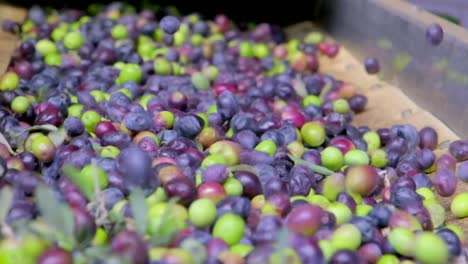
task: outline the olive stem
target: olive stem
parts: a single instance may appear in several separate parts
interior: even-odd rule
[[[327,176],[333,174],[334,172],[322,166],[317,165],[293,156],[294,155],[288,154],[288,157],[292,160],[293,160],[296,165],[304,165],[306,166],[314,172],[319,174]]]

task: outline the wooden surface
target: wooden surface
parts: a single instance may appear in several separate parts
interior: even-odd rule
[[[0,30],[0,72],[3,73],[6,69],[9,63],[10,59],[10,55],[13,51],[15,47],[17,39],[15,35],[8,33],[6,33]],[[0,4],[0,23],[5,19],[9,19],[20,22],[24,20],[26,16],[26,12],[22,9],[4,5],[5,4]]]
[[[447,151],[448,146],[448,142],[458,139],[457,135],[439,120],[429,113],[415,104],[397,88],[381,80],[377,77],[366,73],[361,62],[357,61],[346,49],[342,48],[336,58],[330,59],[323,57],[320,58],[320,70],[354,85],[360,93],[364,94],[368,97],[369,101],[367,109],[363,113],[356,116],[354,121],[356,125],[367,125],[374,129],[388,127],[394,124],[412,124],[419,129],[425,126],[430,126],[436,129],[439,135],[439,148],[435,151],[439,155]],[[10,56],[16,44],[16,38],[11,34],[5,33],[0,31],[0,72],[4,72],[8,64]],[[26,15],[24,10],[3,5],[0,5],[0,21],[7,18],[17,21],[23,21]],[[287,28],[288,35],[300,36],[314,27],[311,23],[303,23]],[[460,225],[468,237],[468,220],[458,220],[449,214],[448,217],[450,223],[454,223]],[[468,191],[468,185],[460,183],[457,188],[457,193]],[[444,206],[448,209],[449,203],[449,199],[443,199]]]

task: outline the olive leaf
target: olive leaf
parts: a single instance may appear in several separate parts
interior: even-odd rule
[[[4,223],[6,220],[7,215],[10,208],[13,197],[13,192],[11,188],[11,187],[6,186],[2,188],[0,192],[0,223]]]
[[[59,129],[55,131],[52,131],[47,135],[57,148],[58,147],[63,144],[63,143],[65,140],[67,134],[64,128],[59,128]]]
[[[102,148],[102,146],[100,144],[93,142],[92,145],[94,151],[98,153],[100,153],[100,152]]]
[[[74,235],[74,223],[73,214],[70,207],[63,203],[59,202],[52,192],[51,188],[44,185],[40,185],[36,190],[36,195],[37,205],[44,221],[48,225],[59,233],[58,235],[65,239],[70,240],[69,243],[74,243],[73,239]]]
[[[0,143],[5,145],[10,153],[10,154],[14,155],[18,155],[17,154],[11,147],[8,141],[5,136],[1,133],[0,134]]]
[[[143,190],[139,188],[134,188],[136,189],[133,189],[130,195],[130,204],[135,224],[136,228],[136,230],[142,234],[146,234],[147,228],[147,206],[145,196]]]
[[[83,254],[88,260],[92,259],[93,260],[104,260],[111,257],[111,250],[109,246],[101,246],[99,247],[90,247],[84,250]]]
[[[67,177],[77,186],[81,193],[83,193],[91,202],[95,201],[96,197],[94,192],[88,188],[86,187],[88,186],[85,179],[81,176],[81,171],[76,168],[72,166],[66,165],[61,168],[62,173]]]
[[[16,134],[16,136],[18,136],[22,134],[27,132],[38,131],[42,131],[53,132],[58,130],[59,129],[55,126],[50,124],[45,124],[43,125],[38,125],[29,127],[21,131],[20,133]]]
[[[187,238],[189,239],[184,239],[181,244],[181,248],[185,249],[192,257],[193,263],[196,264],[202,264],[206,261],[207,257],[207,252],[204,246],[200,242],[193,238]]]
[[[322,100],[325,100],[325,98],[331,90],[332,88],[332,83],[329,81],[327,81],[324,86],[319,96]]]
[[[245,164],[240,164],[236,165],[230,166],[228,168],[229,173],[230,172],[244,171],[252,173],[256,175],[257,175],[257,172],[253,166]]]
[[[286,260],[286,250],[288,246],[288,240],[289,236],[287,227],[283,226],[279,231],[277,235],[276,244],[277,252],[279,256],[280,263],[287,263],[283,261]]]
[[[45,221],[41,219],[37,219],[36,221],[30,221],[26,224],[22,225],[26,227],[26,228],[25,232],[34,234],[52,243],[54,243],[57,241],[57,237],[54,233],[54,227],[49,226]],[[16,231],[17,230],[17,226],[14,226]]]
[[[48,90],[47,88],[43,86],[38,89],[36,98],[38,102],[40,102],[45,101],[47,94],[47,90]]]
[[[177,202],[177,198],[172,198],[167,202],[167,206],[165,212],[161,218],[160,223],[154,235],[151,240],[153,246],[167,246],[176,236],[179,230],[177,226],[173,221],[172,213],[174,204]]]
[[[288,156],[295,164],[296,165],[303,165],[307,167],[313,171],[315,173],[327,176],[333,174],[334,172],[330,170],[325,167],[314,164],[296,157],[290,154],[288,154]]]

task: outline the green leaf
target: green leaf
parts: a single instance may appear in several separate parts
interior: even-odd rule
[[[228,169],[229,172],[233,172],[242,171],[249,172],[254,174],[257,175],[257,172],[253,166],[245,164],[239,164],[237,165],[229,166]]]
[[[286,258],[286,250],[288,246],[288,236],[289,238],[288,230],[284,225],[279,231],[277,235],[276,243],[277,251],[280,256],[281,264]]]
[[[193,263],[196,264],[202,264],[206,261],[207,257],[207,253],[205,247],[200,242],[193,238],[187,238],[189,239],[184,239],[181,244],[181,248],[185,249],[192,257]]]
[[[85,178],[81,177],[81,171],[76,168],[72,166],[66,165],[61,168],[62,173],[67,177],[77,186],[81,193],[82,193],[92,202],[96,200],[96,197],[93,191],[89,191],[88,187],[87,189],[87,184],[84,179]]]
[[[50,132],[56,131],[59,129],[55,126],[50,124],[43,124],[45,125],[40,125],[32,126],[26,129],[26,131],[31,131],[42,130]]]
[[[10,154],[14,155],[18,155],[17,154],[11,147],[8,141],[2,133],[0,133],[0,143],[5,145],[10,153]]]
[[[38,102],[40,102],[45,101],[47,94],[47,90],[49,90],[45,87],[40,87],[38,90],[36,98]]]
[[[92,145],[94,151],[98,153],[101,151],[102,147],[100,144],[93,142]]]
[[[13,197],[13,192],[11,188],[8,186],[6,186],[2,188],[0,192],[0,223],[4,223],[6,219],[6,217],[11,206],[12,201]]]
[[[322,166],[317,165],[301,159],[294,156],[290,154],[288,154],[288,157],[292,160],[294,161],[295,165],[304,165],[306,166],[314,172],[319,174],[327,176],[333,174],[334,172]]]
[[[154,246],[165,246],[169,244],[176,236],[179,230],[178,225],[173,222],[173,218],[171,213],[173,210],[173,205],[177,203],[177,198],[171,198],[167,203],[167,207],[161,219],[160,224],[151,241]]]
[[[55,234],[53,234],[54,230],[54,228],[50,226],[42,219],[37,219],[39,220],[28,222],[28,227],[27,225],[26,231],[39,236],[47,240],[47,241],[55,243],[57,240],[57,238]]]
[[[100,189],[99,180],[97,176],[98,172],[97,169],[98,167],[94,164],[93,164],[92,168],[93,174],[92,172],[94,187],[94,200],[99,198],[99,194],[101,190]]]
[[[84,250],[84,254],[88,259],[99,260],[103,260],[111,256],[111,249],[107,246],[103,246],[99,247],[90,247]]]
[[[61,234],[64,238],[69,239],[73,239],[74,235],[73,228],[74,230],[74,223],[73,214],[70,207],[65,204],[58,201],[50,188],[44,185],[40,185],[36,190],[36,198],[38,207],[45,222],[54,229]]]
[[[59,129],[55,131],[52,131],[47,135],[57,148],[58,147],[62,145],[66,137],[67,133],[64,128],[59,128]]]
[[[319,97],[323,100],[325,100],[325,98],[331,90],[332,88],[332,84],[330,82],[326,82],[325,86],[324,87],[321,92]]]
[[[131,192],[130,197],[130,204],[132,211],[133,216],[135,223],[136,230],[142,234],[146,234],[147,226],[147,206],[145,196],[143,190],[139,188],[136,188]]]
[[[16,135],[17,136],[21,135],[22,134],[27,132],[38,131],[42,131],[53,132],[58,130],[59,129],[55,126],[50,124],[46,124],[42,125],[38,125],[29,127],[23,130]]]

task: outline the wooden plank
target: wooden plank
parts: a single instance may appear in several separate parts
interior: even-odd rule
[[[17,37],[14,35],[0,30],[0,72],[5,72],[7,68],[10,61],[10,55],[14,50],[16,46],[17,41]],[[0,4],[0,23],[5,19],[9,19],[18,22],[24,21],[26,17],[26,12],[24,9],[3,4]]]

